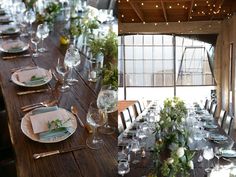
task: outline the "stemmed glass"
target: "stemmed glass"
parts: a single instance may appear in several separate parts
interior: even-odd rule
[[[40,41],[40,39],[36,36],[38,35],[33,34],[31,37],[31,41],[35,46],[34,53],[31,55],[34,57],[38,57],[39,56],[38,49],[38,44]]]
[[[101,89],[98,95],[97,102],[98,107],[104,112],[107,117],[107,113],[110,113],[116,111],[117,109],[118,96],[117,89],[110,85],[104,85]],[[99,131],[104,134],[110,134],[114,133],[115,129],[115,127],[110,126],[107,121],[107,123],[102,127],[101,127]]]
[[[32,23],[36,20],[36,16],[35,12],[31,9],[25,12],[25,18],[26,22],[30,24],[30,31],[29,31],[32,36],[32,31],[33,33],[32,28]]]
[[[60,89],[61,92],[64,92],[68,90],[70,88],[68,87],[70,86],[66,85],[65,80],[66,75],[68,74],[69,70],[67,65],[65,65],[64,60],[60,58],[58,58],[58,62],[56,67],[56,71],[62,76],[62,83],[63,83]]]
[[[37,50],[42,53],[43,52],[48,51],[44,48],[43,43],[44,39],[48,37],[49,33],[49,29],[47,24],[46,23],[38,25],[37,29],[37,33],[36,33],[39,38],[41,39],[42,43],[42,45],[40,49]]]
[[[221,156],[222,158],[222,149],[218,147],[215,147],[214,152],[215,150],[215,156],[217,159],[217,169],[219,170],[220,169],[220,165],[219,160]]]
[[[214,158],[214,154],[213,149],[214,148],[206,147],[203,152],[203,156],[208,162],[208,168],[204,169],[206,170],[204,171],[208,173],[212,171],[211,170],[209,163],[209,159],[210,160]]]
[[[73,68],[79,65],[81,61],[80,58],[79,50],[72,45],[67,49],[67,51],[65,57],[65,64],[69,67],[70,71],[70,73],[71,77],[67,79],[69,85],[73,85],[76,82],[78,82],[78,80],[74,78],[73,77]]]
[[[100,149],[103,145],[104,143],[102,139],[97,136],[97,128],[103,126],[106,122],[107,121],[106,117],[102,111],[98,108],[96,102],[94,101],[90,103],[89,111],[88,111],[86,119],[88,124],[94,127],[93,136],[87,138],[86,143],[89,148],[94,149]]]
[[[138,140],[137,139],[133,139],[131,143],[130,149],[133,153],[134,151],[135,157],[133,158],[136,158],[136,154],[140,149],[140,145]],[[140,161],[138,159],[134,159],[132,162],[134,164],[136,164]]]
[[[119,159],[118,166],[118,174],[122,176],[123,176],[128,173],[129,173],[130,169],[130,168],[129,164],[128,159],[121,159],[120,161]]]

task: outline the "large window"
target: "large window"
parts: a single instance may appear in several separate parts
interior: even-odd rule
[[[120,89],[119,91],[120,99],[124,99],[125,95],[127,99],[136,99],[133,97],[150,95],[146,97],[152,97],[153,93],[160,98],[163,97],[173,96],[174,94],[181,95],[181,86],[188,86],[191,91],[191,86],[214,86],[215,84],[214,77],[212,73],[212,67],[210,63],[210,58],[209,51],[214,48],[211,44],[183,37],[171,35],[127,35],[119,37],[119,77]],[[208,88],[212,90],[212,87]]]

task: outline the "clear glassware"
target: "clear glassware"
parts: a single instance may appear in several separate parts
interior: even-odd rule
[[[31,37],[31,41],[33,45],[34,43],[35,48],[33,53],[32,54],[33,57],[38,57],[39,56],[38,49],[38,44],[40,41],[40,39],[36,36],[38,35],[33,34]]]
[[[47,24],[46,23],[38,25],[36,34],[41,40],[42,44],[41,48],[38,49],[38,51],[42,53],[47,51],[45,47],[44,49],[43,43],[44,39],[48,37],[49,33],[49,28]]]
[[[107,121],[106,117],[102,111],[98,108],[96,102],[94,101],[90,103],[90,106],[87,115],[86,119],[87,123],[93,127],[94,127],[93,135],[92,136],[87,138],[86,143],[89,148],[94,149],[99,149],[103,146],[104,142],[99,136],[98,138],[97,132],[97,128],[103,126],[106,122]]]
[[[26,22],[30,24],[30,29],[29,33],[32,35],[33,32],[32,27],[32,23],[36,20],[36,16],[35,12],[31,9],[25,12],[25,18]]]
[[[132,163],[135,164],[139,163],[139,161],[140,160],[136,159],[136,154],[140,149],[140,144],[138,140],[134,139],[133,139],[131,143],[130,149],[133,153],[134,151],[135,156],[134,157],[134,161],[133,159]]]
[[[65,65],[64,60],[62,58],[58,58],[58,62],[56,67],[56,71],[62,76],[62,83],[63,83],[60,89],[61,92],[65,92],[68,91],[69,87],[70,86],[66,85],[65,78],[69,71],[69,69],[67,65]]]
[[[117,110],[118,98],[118,93],[117,89],[110,85],[104,85],[101,89],[98,95],[97,102],[98,107],[102,110],[103,110],[107,117],[107,113],[109,113],[113,112]],[[116,128],[108,124],[108,122],[102,127],[101,127],[99,131],[104,134],[110,134],[114,133],[115,129]]]
[[[65,57],[65,64],[69,67],[70,71],[70,76],[67,80],[67,81],[69,85],[73,85],[74,83],[78,82],[78,80],[74,78],[73,77],[73,68],[74,68],[79,65],[81,61],[80,54],[78,49],[72,45],[67,49],[67,51]]]
[[[209,161],[214,158],[214,155],[213,148],[209,147],[206,147],[203,151],[203,156],[208,162],[208,168],[205,169],[205,172],[210,173],[211,171],[210,164],[209,166]]]
[[[217,159],[217,170],[221,169],[220,168],[220,165],[219,160],[222,156],[222,149],[218,147],[215,147],[214,150],[215,156]]]
[[[128,173],[129,173],[130,169],[129,163],[127,159],[121,159],[118,163],[118,174],[122,176],[123,176]]]

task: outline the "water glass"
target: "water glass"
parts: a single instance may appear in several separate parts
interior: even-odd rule
[[[33,34],[31,37],[31,43],[34,44],[35,48],[33,53],[32,56],[34,57],[38,57],[39,56],[38,49],[38,44],[40,41],[40,39],[36,36],[38,35]]]
[[[122,176],[123,176],[128,173],[129,173],[130,169],[129,163],[127,159],[121,159],[118,163],[118,174]]]
[[[209,163],[209,159],[210,160],[214,158],[214,155],[213,148],[207,147],[203,150],[203,156],[208,162],[208,168],[204,169],[206,170],[204,171],[208,173],[212,171],[211,170]]]
[[[217,170],[221,169],[220,168],[220,165],[219,160],[222,156],[222,149],[218,147],[215,147],[214,150],[215,156],[217,159]]]
[[[47,51],[45,47],[44,49],[43,43],[44,39],[48,37],[49,33],[49,28],[47,24],[45,23],[43,24],[38,25],[36,35],[39,36],[37,37],[41,39],[42,43],[42,45],[40,49],[37,50],[42,53]]]
[[[32,31],[33,33],[32,28],[32,23],[36,20],[36,16],[35,12],[31,9],[25,12],[25,18],[26,22],[30,24],[30,31],[29,31],[32,36]]]
[[[61,86],[60,91],[63,92],[67,91],[69,88],[69,87],[70,86],[66,85],[65,80],[65,78],[69,71],[69,69],[67,65],[65,65],[64,60],[62,58],[58,58],[58,62],[56,67],[56,71],[62,76],[62,81],[63,85]]]
[[[135,156],[133,161],[131,162],[134,164],[140,163],[139,162],[139,160],[138,159],[134,159],[136,158],[136,154],[140,149],[140,144],[138,140],[134,139],[133,139],[131,143],[130,149],[133,153],[134,151]]]
[[[87,123],[93,127],[94,127],[93,135],[91,137],[87,138],[86,143],[89,148],[94,149],[100,149],[103,145],[104,144],[103,140],[99,137],[97,135],[97,128],[103,126],[106,122],[107,121],[106,117],[102,111],[98,108],[96,102],[94,101],[92,102],[91,103],[87,115],[86,119]]]
[[[96,59],[93,59],[89,60],[89,66],[88,77],[88,81],[92,82],[96,82],[98,78],[98,63]]]
[[[80,56],[79,50],[73,45],[69,45],[71,46],[67,49],[65,57],[65,64],[69,67],[70,71],[70,75],[68,79],[67,80],[67,81],[69,85],[73,85],[74,83],[78,82],[78,80],[74,78],[73,77],[73,68],[79,65],[81,61]]]

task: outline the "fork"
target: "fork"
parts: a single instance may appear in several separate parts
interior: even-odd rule
[[[42,102],[29,105],[21,107],[22,111],[25,112],[26,112],[39,107],[46,107],[54,105],[57,103],[57,100],[51,100],[53,101],[48,100],[43,102]]]

